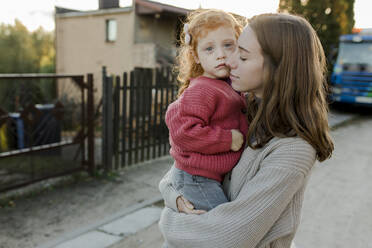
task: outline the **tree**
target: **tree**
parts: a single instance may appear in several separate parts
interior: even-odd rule
[[[279,11],[301,15],[309,21],[316,31],[322,43],[327,57],[330,53],[333,47],[337,47],[339,36],[343,34],[351,33],[353,27],[355,22],[354,19],[354,0],[280,0],[279,5]]]
[[[0,25],[0,73],[28,73],[55,72],[55,63],[54,38],[53,33],[45,31],[41,28],[33,32],[29,32],[25,26],[17,19],[14,25]],[[54,92],[54,83],[50,80],[43,80],[42,82],[20,81],[0,81],[0,106],[10,111],[19,111],[19,108],[28,103],[41,103],[47,99],[50,99]]]
[[[0,56],[0,73],[12,73],[33,72],[37,72],[37,60],[35,52],[37,52],[33,48],[33,41],[27,29],[20,21],[16,20],[14,26],[10,25],[6,25],[2,24],[0,27],[0,54],[3,56]]]
[[[45,73],[50,72],[54,72],[54,62],[55,56],[54,41],[54,37],[53,33],[49,32],[47,32],[42,28],[41,27],[35,31],[31,33],[31,38],[33,43],[33,47],[36,53],[36,57],[38,62],[38,71],[41,72]]]
[[[41,27],[32,33],[31,32],[31,36],[33,43],[33,47],[36,53],[36,57],[38,62],[38,67],[37,72],[42,73],[55,73],[55,54],[54,41],[54,37],[53,33],[44,31]],[[46,101],[50,102],[55,96],[56,88],[54,80],[44,79],[40,81],[40,87],[42,91],[44,97]]]

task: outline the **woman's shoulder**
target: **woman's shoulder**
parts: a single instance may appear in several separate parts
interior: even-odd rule
[[[257,158],[263,159],[267,157],[272,157],[277,155],[283,157],[299,156],[306,157],[310,159],[315,159],[316,153],[315,149],[310,145],[307,141],[300,137],[288,137],[282,138],[274,137],[265,145],[261,148],[254,149],[249,147],[246,148],[242,155],[242,160],[246,159],[253,160]]]
[[[265,147],[281,147],[294,149],[292,148],[296,147],[299,149],[304,149],[310,151],[314,151],[315,153],[315,150],[306,140],[301,137],[297,136],[293,137],[275,137],[268,142]]]
[[[283,152],[287,151],[290,152],[296,152],[297,150],[301,150],[306,151],[310,153],[314,153],[315,155],[315,150],[307,141],[300,137],[285,137],[281,138],[277,137],[274,137],[265,145],[261,148],[253,149],[249,147],[247,147],[245,152],[247,156],[252,156],[252,154],[255,154],[255,156],[259,156],[260,154],[265,156],[268,154],[272,153],[273,151],[280,150]]]
[[[295,168],[305,174],[309,172],[313,166],[316,160],[316,151],[307,141],[300,137],[291,137],[279,138],[275,137],[263,147],[262,153],[264,161],[265,159],[267,165],[272,166],[278,167]]]

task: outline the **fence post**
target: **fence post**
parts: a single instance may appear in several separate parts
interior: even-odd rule
[[[94,144],[94,138],[95,140],[94,133],[94,129],[95,125],[94,121],[94,107],[93,78],[93,74],[88,74],[87,77],[88,89],[87,98],[87,102],[88,128],[87,132],[88,140],[88,166],[90,174],[93,175],[95,171]]]
[[[116,76],[115,79],[115,83],[113,97],[113,134],[114,132],[113,139],[113,154],[115,159],[114,160],[115,169],[119,169],[119,141],[120,115],[120,76]]]
[[[121,167],[124,167],[127,163],[127,157],[128,157],[126,152],[128,145],[127,146],[128,140],[127,120],[127,109],[128,89],[128,74],[125,72],[123,75],[123,82],[122,101],[122,127],[121,148],[122,146],[121,153]]]
[[[106,124],[106,115],[107,109],[106,111],[107,105],[106,100],[107,102],[106,91],[106,82],[105,84],[106,78],[106,68],[104,65],[102,68],[102,121],[101,140],[102,144],[101,149],[102,165],[105,169],[106,161],[107,161],[106,154],[106,136],[107,138],[106,129],[107,131]]]
[[[106,73],[106,67],[102,68],[103,97],[103,112],[102,135],[102,154],[103,164],[105,172],[110,171],[112,167],[113,145],[113,139],[112,107],[112,88],[113,82],[112,77],[108,77]]]

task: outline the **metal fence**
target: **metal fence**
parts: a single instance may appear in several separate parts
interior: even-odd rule
[[[5,191],[23,186],[49,178],[70,174],[78,171],[87,170],[93,174],[94,168],[94,124],[93,74],[88,74],[85,80],[83,75],[30,74],[0,74],[0,192]],[[52,86],[48,89],[48,94],[42,91],[46,89],[38,86],[42,84]]]
[[[172,73],[170,67],[153,69],[143,68],[136,68],[129,73],[125,72],[122,76],[108,76],[104,67],[103,70],[103,98],[102,147],[103,164],[106,170],[118,169],[122,167],[169,154],[169,145],[168,130],[164,121],[165,114],[168,104],[172,102],[176,97],[178,88],[176,78]]]

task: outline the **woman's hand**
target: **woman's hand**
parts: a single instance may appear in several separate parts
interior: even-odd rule
[[[177,203],[177,207],[179,211],[179,212],[189,214],[202,214],[207,212],[204,210],[195,210],[193,204],[188,201],[187,199],[182,196],[179,196],[176,201]]]

